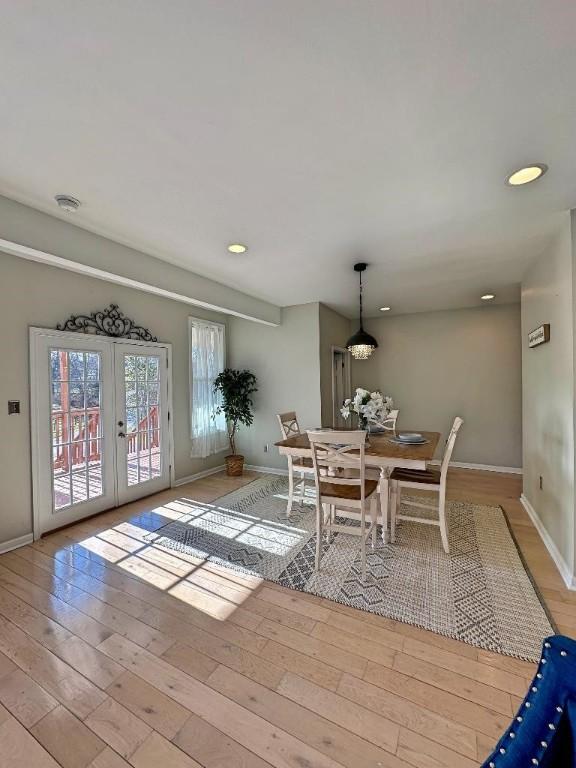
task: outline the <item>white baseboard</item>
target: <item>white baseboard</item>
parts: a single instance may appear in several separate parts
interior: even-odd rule
[[[2,543],[0,543],[0,554],[3,554],[20,547],[28,545],[33,543],[33,533],[27,534]]]
[[[550,536],[539,517],[536,511],[523,493],[521,494],[520,501],[539,534],[547,550],[554,562],[567,588],[571,590],[576,590],[576,578],[571,572],[569,567]]]
[[[172,483],[172,487],[177,487],[226,470],[226,465],[219,465],[219,466],[202,471],[176,480]],[[288,476],[288,470],[284,469],[247,464],[243,466],[245,469],[269,474],[274,474]]]
[[[212,468],[207,469],[191,475],[181,478],[177,479],[173,481],[172,486],[173,487],[184,485],[222,471],[226,469],[225,465],[219,465],[219,466]]]
[[[523,468],[482,464],[459,462],[450,462],[450,466],[453,467],[469,469],[475,470],[496,472],[510,474],[523,474]],[[440,460],[434,460],[428,463],[435,465],[439,465],[441,464]]]
[[[246,469],[259,472],[268,474],[272,474],[286,476],[288,475],[288,470],[286,469],[248,464],[245,467]]]

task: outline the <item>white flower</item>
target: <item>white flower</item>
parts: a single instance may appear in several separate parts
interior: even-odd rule
[[[383,396],[381,392],[377,391],[372,392],[362,388],[357,388],[352,399],[350,398],[346,399],[341,410],[342,415],[346,420],[353,412],[355,413],[368,421],[377,422],[383,421],[393,407],[393,401],[391,397],[387,396]]]

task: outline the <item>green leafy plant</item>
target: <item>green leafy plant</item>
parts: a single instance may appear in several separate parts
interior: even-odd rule
[[[257,379],[249,370],[236,370],[227,368],[216,377],[213,385],[214,391],[221,393],[222,403],[216,410],[215,414],[224,414],[227,424],[228,437],[232,454],[236,456],[236,449],[235,438],[240,424],[250,426],[253,422],[253,408],[252,394],[257,391]]]

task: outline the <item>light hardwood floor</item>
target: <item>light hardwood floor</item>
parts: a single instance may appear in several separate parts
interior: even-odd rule
[[[110,512],[0,557],[0,767],[68,768],[199,768],[381,768],[473,768],[484,758],[510,720],[533,672],[532,664],[501,656],[407,625],[201,564],[175,553],[161,552],[143,541],[148,529],[161,517],[169,519],[184,513],[190,500],[207,504],[256,476],[250,472],[241,480],[215,475]],[[519,502],[520,476],[453,469],[449,479],[449,497],[503,505],[532,572],[561,631],[576,634],[576,593],[568,592]]]

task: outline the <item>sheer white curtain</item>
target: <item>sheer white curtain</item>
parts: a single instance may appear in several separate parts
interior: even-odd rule
[[[224,369],[225,357],[225,329],[224,325],[189,317],[190,361],[190,394],[191,434],[192,446],[191,457],[206,457],[223,450],[228,446],[226,423],[222,414],[212,418],[216,408],[220,403],[220,397],[213,392],[213,383],[218,374]]]

